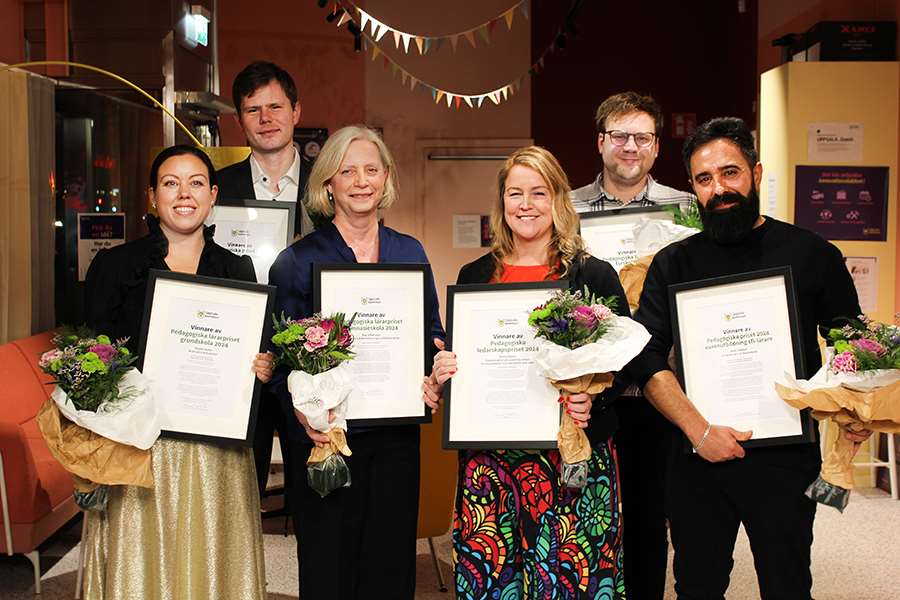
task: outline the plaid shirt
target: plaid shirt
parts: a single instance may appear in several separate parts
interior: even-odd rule
[[[628,208],[647,207],[670,204],[678,204],[684,212],[691,209],[691,205],[695,198],[693,194],[681,191],[658,183],[648,173],[647,183],[640,193],[629,202],[625,203],[610,194],[602,187],[602,171],[592,183],[572,191],[570,197],[575,209],[578,213]],[[642,396],[641,390],[635,385],[630,385],[621,395],[629,397],[638,397]]]
[[[639,194],[626,203],[610,194],[602,187],[602,171],[592,183],[572,191],[570,197],[576,212],[586,212],[607,210],[631,207],[646,207],[669,204],[678,204],[686,211],[695,198],[693,194],[675,189],[658,183],[648,173],[646,185]]]

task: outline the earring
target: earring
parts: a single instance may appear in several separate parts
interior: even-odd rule
[[[327,191],[327,195],[329,202],[334,203],[334,196],[332,192],[331,191]]]
[[[157,206],[155,200],[154,202],[151,202],[151,206],[155,211]]]

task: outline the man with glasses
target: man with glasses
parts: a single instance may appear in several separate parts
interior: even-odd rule
[[[572,192],[573,206],[580,212],[595,211],[627,207],[643,207],[667,204],[678,204],[689,205],[693,199],[692,194],[659,184],[649,174],[659,152],[659,139],[663,126],[662,110],[653,98],[630,91],[613,95],[603,101],[597,109],[595,120],[598,131],[598,147],[603,163],[603,168],[595,181]]]
[[[615,437],[618,458],[624,521],[624,570],[628,598],[662,600],[664,594],[668,547],[663,498],[663,485],[667,447],[675,430],[641,395],[637,387],[631,386],[616,402],[615,408],[620,418],[620,428]],[[663,127],[662,110],[653,98],[629,91],[611,96],[599,105],[595,119],[598,131],[598,148],[603,160],[603,169],[594,182],[572,191],[573,206],[580,212],[626,209],[671,204],[679,204],[688,209],[694,198],[692,194],[659,184],[649,174],[659,151],[659,136]]]

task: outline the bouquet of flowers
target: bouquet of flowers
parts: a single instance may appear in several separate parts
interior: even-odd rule
[[[348,360],[352,359],[354,353],[350,350],[353,340],[350,330],[353,318],[347,321],[341,312],[327,318],[318,314],[299,320],[273,317],[275,333],[271,340],[280,350],[275,363],[287,365],[292,369],[287,381],[294,408],[305,416],[311,428],[326,433],[331,441],[324,447],[314,447],[306,463],[309,486],[323,497],[335,489],[349,486],[351,482],[349,469],[341,455],[348,456],[352,454],[346,440],[346,423],[347,400],[352,390],[352,383]],[[330,413],[335,418],[329,421]]]
[[[631,310],[633,314],[637,309],[649,266],[655,254],[663,248],[673,243],[692,236],[703,229],[702,223],[695,201],[686,208],[681,208],[677,205],[670,205],[665,208],[673,217],[673,222],[643,217],[633,227],[637,260],[622,267],[619,276]]]
[[[867,429],[891,434],[900,432],[900,327],[876,322],[862,314],[856,319],[849,320],[846,326],[829,330],[826,364],[808,381],[785,378],[784,384],[776,384],[777,391],[783,400],[797,409],[811,408],[813,417],[820,420],[830,419],[839,425],[854,430]],[[821,474],[806,491],[807,496],[821,503],[843,510],[849,501],[849,491],[854,485],[852,460],[858,447],[839,433],[824,457]]]
[[[584,292],[564,290],[558,291],[545,303],[531,311],[528,321],[536,330],[538,350],[535,360],[539,373],[561,392],[597,394],[611,386],[613,381],[612,372],[620,370],[644,348],[651,336],[642,325],[628,318],[615,315],[616,298],[597,298],[585,288]],[[580,488],[585,485],[587,477],[587,461],[591,454],[591,446],[583,430],[577,426],[570,414],[562,413],[558,442],[562,460],[562,483],[568,487]]]
[[[140,373],[130,365],[137,359],[125,346],[126,340],[111,341],[106,335],[95,335],[83,329],[58,333],[53,339],[54,347],[43,354],[39,362],[40,368],[55,379],[56,386],[49,401],[43,405],[38,414],[38,424],[52,454],[75,478],[76,502],[83,508],[102,510],[106,506],[107,485],[135,485],[152,488],[150,448],[160,434],[160,421],[146,381]]]

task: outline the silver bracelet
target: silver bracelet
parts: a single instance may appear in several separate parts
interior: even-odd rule
[[[699,451],[702,446],[703,446],[709,435],[712,427],[711,423],[708,423],[704,432],[698,444],[694,447],[694,451]]]

